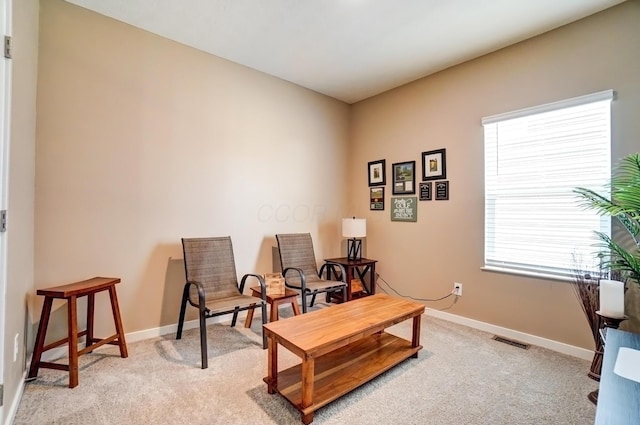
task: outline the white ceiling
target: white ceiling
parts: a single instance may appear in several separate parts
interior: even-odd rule
[[[625,0],[203,0],[65,0],[143,29],[341,100],[348,103],[353,103],[411,81],[548,31],[620,3]]]

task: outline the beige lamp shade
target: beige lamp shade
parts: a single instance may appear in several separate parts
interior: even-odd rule
[[[342,236],[346,238],[357,238],[366,237],[366,219],[362,218],[343,218],[342,223]]]

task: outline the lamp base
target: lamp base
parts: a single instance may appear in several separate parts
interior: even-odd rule
[[[348,260],[353,261],[362,259],[361,251],[362,253],[362,240],[354,238],[347,240],[347,250],[348,254],[347,256]]]

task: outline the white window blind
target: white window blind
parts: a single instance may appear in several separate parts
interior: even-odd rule
[[[485,267],[496,267],[516,271],[570,277],[577,268],[596,271],[598,266],[596,255],[598,238],[594,231],[610,234],[610,219],[580,207],[578,198],[572,190],[576,187],[585,187],[601,192],[611,176],[610,144],[610,106],[614,91],[609,90],[590,95],[485,118],[483,119],[485,142]]]

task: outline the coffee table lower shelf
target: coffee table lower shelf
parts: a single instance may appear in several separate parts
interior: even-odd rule
[[[297,365],[282,371],[278,371],[277,382],[271,384],[266,376],[263,380],[267,385],[287,399],[292,405],[304,415],[311,413],[376,377],[394,366],[411,357],[416,357],[422,346],[412,347],[411,341],[406,340],[384,332],[380,332],[356,341],[348,345],[316,358],[314,372],[313,404],[307,407],[301,407],[302,395],[302,364]]]

